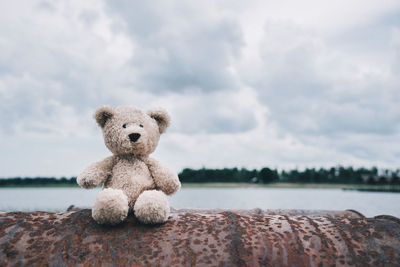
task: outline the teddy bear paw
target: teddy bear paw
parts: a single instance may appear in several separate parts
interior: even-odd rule
[[[94,205],[92,211],[92,216],[96,222],[100,224],[104,224],[115,225],[125,220],[128,214],[129,209],[128,200],[127,196],[125,195],[123,191],[118,189],[106,188],[99,193],[97,197]]]
[[[97,185],[93,179],[90,179],[84,176],[78,176],[77,181],[78,184],[83,188],[88,189],[95,188]]]
[[[155,190],[148,190],[140,194],[134,206],[134,211],[135,215],[140,222],[148,224],[154,224],[163,223],[167,221],[169,214],[170,209],[168,201],[165,194],[163,192]]]

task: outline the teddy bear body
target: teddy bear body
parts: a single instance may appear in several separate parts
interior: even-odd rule
[[[104,184],[104,188],[108,188],[119,189],[123,191],[128,198],[128,202],[131,210],[136,200],[143,191],[148,190],[154,189],[156,187],[151,175],[149,169],[144,161],[138,159],[132,158],[120,157],[116,156],[114,160],[115,164],[112,169],[111,175],[111,179],[108,179]]]
[[[77,181],[83,188],[93,188],[103,183],[103,189],[97,197],[92,210],[92,216],[99,224],[117,224],[124,220],[131,210],[142,223],[161,223],[167,221],[169,210],[169,205],[166,196],[174,193],[181,187],[177,174],[149,156],[156,148],[160,135],[165,131],[169,124],[169,115],[163,110],[144,112],[133,107],[114,107],[103,107],[98,110],[95,115],[96,120],[103,131],[105,143],[113,155],[93,164],[88,167],[78,176]]]

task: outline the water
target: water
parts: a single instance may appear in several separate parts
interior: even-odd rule
[[[177,209],[184,208],[201,208],[250,209],[256,208],[267,209],[314,209],[337,210],[354,209],[368,217],[385,214],[400,217],[400,193],[394,193],[346,191],[338,189],[276,188],[183,188],[176,194],[169,198],[171,206]],[[80,188],[0,188],[0,211],[32,211],[36,210],[47,211],[64,211],[71,205],[82,207],[88,207],[92,206],[100,189],[85,190]]]

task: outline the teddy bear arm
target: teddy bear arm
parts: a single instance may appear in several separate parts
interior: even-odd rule
[[[149,169],[151,173],[157,188],[164,192],[165,194],[169,195],[173,194],[179,190],[181,186],[178,176],[175,172],[164,166],[160,163],[154,159],[149,159],[148,162]]]
[[[82,187],[87,189],[94,188],[103,183],[104,183],[110,174],[113,166],[114,164],[114,156],[111,156],[106,158],[101,161],[93,163],[83,170],[81,174],[77,177],[77,183]]]

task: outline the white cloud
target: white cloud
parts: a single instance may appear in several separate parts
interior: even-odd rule
[[[181,1],[161,1],[149,3],[130,1],[18,1],[0,3],[0,144],[3,149],[1,160],[5,165],[0,176],[27,175],[73,175],[90,162],[100,159],[108,153],[102,142],[100,129],[96,127],[92,114],[98,105],[130,104],[146,109],[160,106],[169,109],[174,123],[167,134],[163,136],[155,156],[177,170],[183,167],[261,167],[266,165],[274,167],[330,166],[335,164],[396,167],[400,151],[396,145],[400,140],[400,110],[398,106],[400,98],[400,22],[396,17],[400,12],[400,3],[396,1],[345,1],[325,2],[308,0],[304,1],[251,1],[209,1],[185,3]]]

